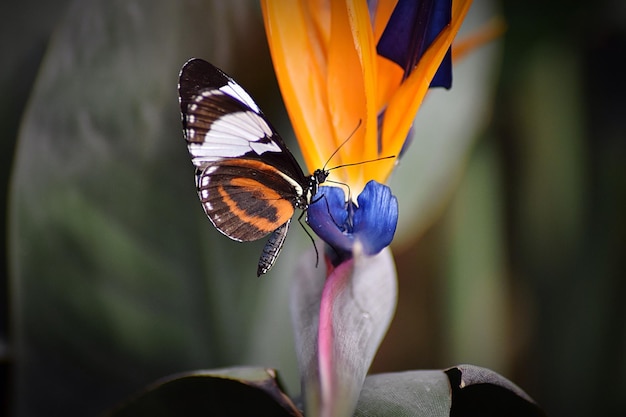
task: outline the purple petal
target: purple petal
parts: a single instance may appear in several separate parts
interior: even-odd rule
[[[451,19],[451,8],[452,0],[399,0],[377,46],[378,54],[391,60],[399,65],[405,70],[405,79],[415,66],[427,48]],[[449,49],[430,85],[432,87],[440,87],[450,88],[452,80],[451,54]]]
[[[376,254],[391,243],[396,229],[398,218],[398,203],[396,198],[391,192],[390,188],[375,181],[369,181],[362,192],[357,198],[358,204],[358,209],[354,212],[353,233],[363,246],[364,253],[369,256]]]
[[[314,232],[335,251],[331,253],[333,265],[337,265],[351,257],[355,242],[359,241],[366,255],[374,255],[390,244],[394,235],[398,218],[398,205],[397,200],[392,194],[390,188],[375,181],[369,181],[363,191],[357,198],[358,206],[351,202],[346,203],[343,189],[335,187],[321,187],[314,201],[309,207],[307,213],[307,222]]]
[[[307,222],[313,231],[325,242],[338,251],[351,252],[353,242],[353,238],[351,234],[351,228],[348,220],[349,214],[344,192],[341,188],[336,187],[322,186],[319,190],[312,203],[307,210]]]

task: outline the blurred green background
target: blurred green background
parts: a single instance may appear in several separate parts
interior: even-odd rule
[[[0,3],[2,65],[0,69],[0,147],[3,204],[2,277],[0,284],[0,413],[23,416],[96,414],[156,379],[174,372],[239,364],[277,367],[290,394],[297,394],[298,384],[288,312],[289,283],[300,254],[309,244],[305,234],[293,227],[287,246],[272,273],[258,280],[253,276],[262,244],[235,244],[216,232],[205,218],[195,195],[193,174],[180,129],[176,90],[178,70],[189,56],[200,56],[223,68],[249,90],[288,142],[294,142],[273,74],[257,1],[61,1],[25,0]],[[393,249],[398,266],[400,298],[395,319],[373,365],[372,372],[443,368],[464,362],[489,367],[519,384],[553,416],[624,415],[626,392],[626,260],[626,100],[626,5],[622,0],[529,2],[476,0],[465,31],[478,28],[493,15],[502,15],[509,25],[505,36],[457,65],[452,92],[433,91],[415,122],[416,139],[391,183],[400,201],[401,227]]]

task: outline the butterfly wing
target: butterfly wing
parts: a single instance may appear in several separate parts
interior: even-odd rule
[[[291,219],[294,213],[293,192],[293,185],[286,181],[276,169],[271,166],[255,160],[237,159],[225,159],[196,170],[196,183],[199,196],[206,213],[218,230],[230,238],[240,241],[250,241],[260,239]]]
[[[292,217],[296,203],[303,195],[307,180],[297,162],[273,127],[265,118],[257,105],[242,87],[216,67],[201,59],[191,59],[182,68],[179,81],[179,94],[184,132],[193,163],[196,167],[196,183],[199,196],[206,214],[218,230],[234,240],[249,241],[258,239],[272,232],[284,224]]]

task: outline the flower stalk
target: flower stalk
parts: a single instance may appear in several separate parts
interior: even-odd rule
[[[306,164],[311,172],[322,167],[347,166],[332,170],[328,182],[342,186],[322,186],[308,208],[307,223],[325,243],[327,268],[324,280],[315,282],[314,273],[298,273],[292,304],[304,396],[308,415],[352,416],[367,370],[393,315],[396,301],[396,274],[389,248],[398,221],[398,201],[385,184],[406,145],[414,118],[429,88],[435,86],[451,87],[451,44],[471,4],[471,0],[380,0],[375,2],[320,0],[261,0],[267,36],[279,85]],[[356,163],[389,157],[393,158],[363,164]]]

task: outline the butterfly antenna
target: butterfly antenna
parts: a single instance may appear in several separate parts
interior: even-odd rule
[[[362,119],[359,119],[358,124],[350,134],[331,155],[323,166],[322,170],[325,171],[328,164],[345,144],[353,137],[356,132],[360,127],[362,123]],[[387,156],[369,160],[357,162],[355,163],[343,164],[333,167],[327,170],[329,171],[341,168],[363,164],[388,159],[395,158],[395,154],[390,156]]]
[[[344,164],[333,167],[328,169],[328,171],[329,171],[341,168],[346,167],[364,164],[378,161],[390,159],[395,158],[395,155],[391,155],[389,156],[381,157],[374,159],[362,161],[354,163]]]
[[[328,164],[338,152],[354,135],[361,125],[362,123],[362,119],[359,119],[357,126],[355,128],[347,138],[347,139],[343,141],[337,149],[333,152],[324,165],[322,169],[323,170],[325,170]]]

